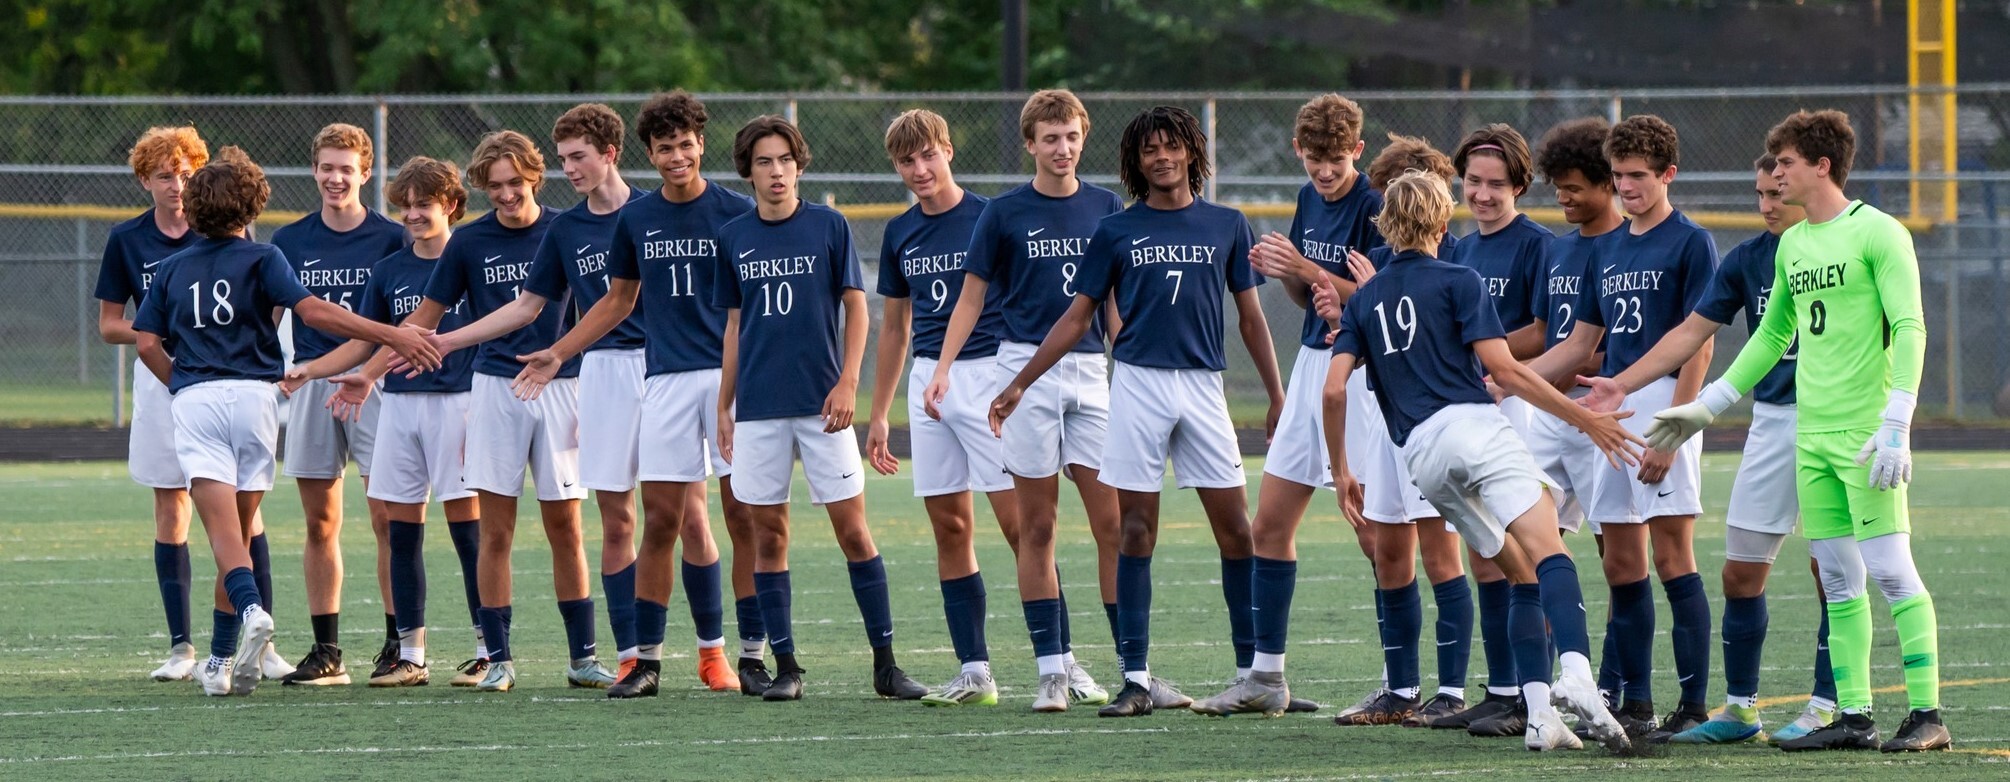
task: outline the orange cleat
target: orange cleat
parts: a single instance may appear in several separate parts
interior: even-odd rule
[[[727,658],[723,647],[701,647],[699,651],[698,672],[700,680],[712,691],[728,691],[737,690],[740,686],[739,677]]]
[[[617,682],[626,680],[637,664],[637,658],[628,658],[619,661],[618,667],[615,678]]]

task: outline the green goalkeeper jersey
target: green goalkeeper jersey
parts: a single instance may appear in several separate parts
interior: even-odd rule
[[[1891,215],[1855,200],[1836,218],[1823,223],[1802,222],[1783,233],[1777,250],[1775,279],[1760,327],[1723,377],[1742,394],[1750,392],[1798,336],[1799,348],[1796,376],[1798,431],[1829,432],[1878,428],[1891,388],[1917,393],[1926,344],[1917,261],[1910,232]]]

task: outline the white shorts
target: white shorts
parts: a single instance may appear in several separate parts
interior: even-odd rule
[[[1364,366],[1349,376],[1346,444],[1350,468],[1363,488],[1364,502],[1363,515],[1371,521],[1387,524],[1407,524],[1441,515],[1419,490],[1400,451],[1391,438],[1374,392],[1367,388],[1366,371]]]
[[[817,415],[738,422],[734,426],[733,492],[740,502],[750,505],[776,505],[789,503],[794,461],[801,458],[813,503],[821,505],[857,497],[864,491],[863,465],[854,430],[847,429],[834,433],[824,433],[824,421]]]
[[[1729,526],[1751,531],[1777,535],[1791,535],[1798,521],[1796,442],[1796,406],[1755,402],[1741,462],[1732,487],[1726,521]]]
[[[276,386],[271,382],[252,380],[215,380],[185,387],[173,397],[174,440],[181,471],[191,479],[209,479],[234,486],[239,491],[269,491],[274,484],[275,450],[278,433]]]
[[[1584,526],[1585,506],[1593,499],[1597,480],[1611,469],[1605,457],[1587,435],[1560,419],[1540,410],[1532,410],[1529,429],[1525,440],[1539,467],[1549,478],[1558,510],[1560,528],[1574,532]],[[1589,389],[1577,388],[1568,395],[1574,400],[1588,394]]]
[[[463,479],[463,457],[471,392],[453,393],[383,393],[373,456],[379,469],[368,486],[367,495],[370,499],[406,504],[424,504],[430,495],[443,502],[475,496]]]
[[[908,414],[915,497],[931,497],[973,491],[990,493],[1013,488],[1013,482],[1003,467],[1004,444],[989,427],[989,406],[1004,381],[997,371],[995,357],[956,360],[950,368],[950,387],[939,407],[944,418],[937,420],[927,415],[922,393],[934,376],[938,360],[917,356],[908,379]]]
[[[721,370],[714,368],[653,375],[644,380],[640,425],[643,433],[639,443],[639,481],[647,482],[693,483],[706,480],[709,472],[724,477],[732,472],[717,448],[718,410]]]
[[[1025,478],[1045,478],[1057,474],[1066,464],[1100,469],[1111,414],[1106,359],[1101,353],[1070,353],[1064,356],[1024,393],[1018,406],[1002,427],[1005,471]],[[1024,343],[1001,342],[996,357],[997,378],[990,387],[1002,388],[1021,370],[1039,346]]]
[[[283,472],[288,477],[325,480],[339,478],[346,472],[347,463],[353,456],[363,477],[370,477],[382,394],[373,391],[365,402],[359,420],[352,422],[336,418],[325,405],[339,387],[335,384],[317,380],[304,385],[289,398]]]
[[[1265,458],[1264,473],[1305,486],[1330,488],[1332,483],[1330,461],[1323,432],[1323,390],[1332,358],[1329,350],[1301,346],[1294,362],[1286,388],[1285,401]]]
[[[1637,481],[1638,466],[1615,469],[1606,463],[1594,484],[1593,497],[1586,515],[1596,524],[1637,524],[1656,517],[1700,514],[1701,510],[1700,493],[1700,469],[1702,438],[1688,439],[1675,453],[1673,463],[1662,482],[1650,485]],[[1630,431],[1642,435],[1652,423],[1655,414],[1670,407],[1676,380],[1671,377],[1663,377],[1627,397],[1624,407],[1635,413],[1621,422]]]
[[[160,489],[185,489],[189,483],[180,465],[176,449],[175,422],[172,407],[173,396],[165,385],[136,358],[133,369],[133,411],[129,432],[129,473],[134,481],[144,486]]]
[[[1178,488],[1235,488],[1247,485],[1237,438],[1228,414],[1221,373],[1206,369],[1168,369],[1136,366],[1117,362],[1110,390],[1111,403],[1108,436],[1102,458],[1101,482],[1117,489],[1138,492],[1160,492],[1169,456]]]
[[[526,467],[532,473],[537,501],[578,500],[588,493],[580,484],[577,418],[578,387],[576,378],[555,378],[535,401],[517,400],[510,387],[511,379],[477,373],[473,377],[465,451],[465,483],[467,488],[515,498],[522,493]]]
[[[1516,396],[1509,396],[1498,403],[1498,407],[1518,436],[1526,442],[1531,431],[1533,418],[1539,413],[1529,402]]]
[[[1503,548],[1507,526],[1541,501],[1547,482],[1525,445],[1497,406],[1489,404],[1455,404],[1440,410],[1413,430],[1402,452],[1421,489],[1475,552],[1490,559]]]
[[[583,354],[579,378],[578,428],[580,481],[584,487],[595,491],[626,492],[635,489],[639,466],[639,439],[645,367],[643,349],[597,350]]]

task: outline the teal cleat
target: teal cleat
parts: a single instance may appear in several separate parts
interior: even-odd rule
[[[1811,703],[1798,717],[1787,725],[1772,733],[1769,739],[1771,743],[1775,744],[1800,738],[1834,720],[1836,712],[1833,708],[1825,709],[1818,709]]]
[[[1670,743],[1687,744],[1732,744],[1756,741],[1760,738],[1762,726],[1757,709],[1732,705],[1728,705],[1707,720],[1689,729],[1674,734],[1670,739]]]

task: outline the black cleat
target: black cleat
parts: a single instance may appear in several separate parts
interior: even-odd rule
[[[796,701],[802,699],[804,686],[802,675],[805,671],[798,669],[783,669],[761,695],[765,701]]]
[[[1700,704],[1686,703],[1678,704],[1678,708],[1662,718],[1657,727],[1646,735],[1646,741],[1651,744],[1668,744],[1674,735],[1691,729],[1700,725],[1709,719],[1707,707]]]
[[[1624,701],[1619,709],[1612,712],[1614,717],[1621,725],[1629,739],[1643,740],[1657,729],[1658,724],[1653,715],[1653,705],[1651,701]]]
[[[1286,713],[1309,713],[1316,712],[1321,708],[1319,704],[1305,698],[1291,697],[1286,708]]]
[[[1512,711],[1519,699],[1519,695],[1497,695],[1489,692],[1480,703],[1457,713],[1430,722],[1429,727],[1440,729],[1469,729],[1472,723]]]
[[[775,680],[761,659],[741,658],[738,668],[740,683],[740,690],[743,695],[754,697],[762,697]]]
[[[897,666],[890,665],[875,669],[873,676],[874,691],[882,698],[902,700],[918,700],[929,693],[927,688],[913,680]]]
[[[1467,728],[1469,735],[1481,737],[1523,737],[1527,729],[1527,706],[1525,700],[1516,698],[1511,708],[1495,715],[1472,721]]]
[[[607,697],[611,699],[625,699],[643,697],[654,697],[658,695],[660,674],[658,670],[646,667],[639,663],[632,667],[627,675],[608,688]]]
[[[1941,720],[1937,709],[1911,711],[1902,723],[1895,736],[1880,747],[1882,752],[1913,752],[1950,749],[1951,737]]]
[[[351,678],[343,663],[342,650],[335,644],[314,644],[293,672],[281,678],[281,684],[287,686],[304,685],[313,686],[346,685],[351,683]],[[394,659],[397,650],[393,648]]]
[[[1872,719],[1866,714],[1840,713],[1834,721],[1800,738],[1779,742],[1780,749],[1790,752],[1816,750],[1862,750],[1879,749],[1879,735]]]
[[[1334,717],[1334,724],[1344,726],[1360,726],[1397,724],[1412,717],[1420,703],[1414,698],[1407,698],[1387,689],[1382,689],[1366,702],[1347,709]]]
[[[1439,692],[1402,721],[1402,726],[1415,728],[1432,727],[1436,721],[1450,717],[1465,710],[1465,702],[1462,698]]]
[[[397,640],[387,640],[378,654],[373,660],[375,666],[371,675],[372,679],[385,676],[395,667],[400,657],[400,646]]]
[[[1098,717],[1135,717],[1152,715],[1154,709],[1149,689],[1132,681],[1126,680],[1123,688],[1112,702],[1098,710]]]

